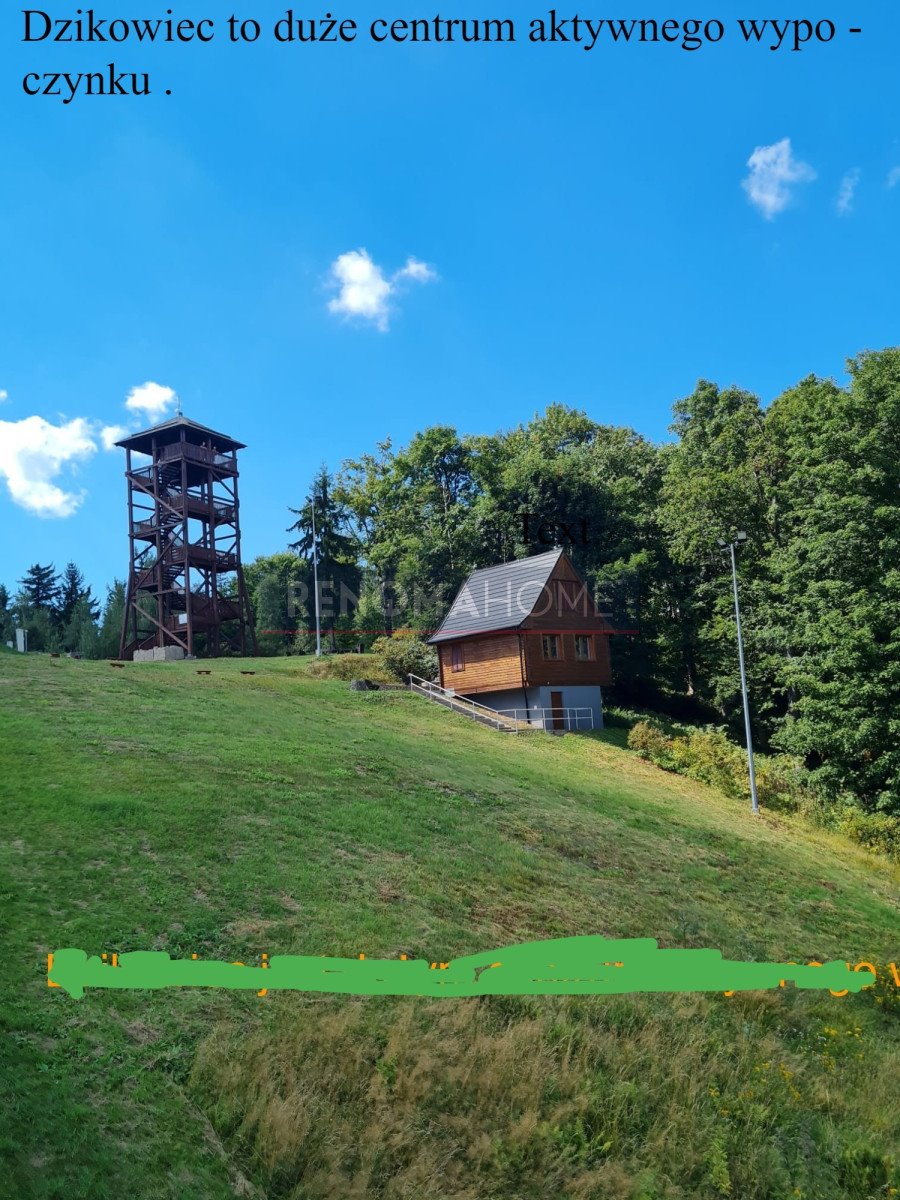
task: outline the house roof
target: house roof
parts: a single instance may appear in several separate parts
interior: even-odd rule
[[[471,573],[454,600],[440,627],[428,641],[431,645],[476,634],[518,628],[531,613],[564,551],[559,548],[549,552],[477,570]]]
[[[187,441],[199,441],[196,435],[201,434],[203,439],[212,437],[219,451],[244,449],[245,445],[230,437],[189,419],[181,414],[146,430],[131,434],[115,443],[116,446],[145,453],[151,453],[153,439],[156,438],[158,444],[166,445],[180,440],[180,431],[183,427],[187,432]]]

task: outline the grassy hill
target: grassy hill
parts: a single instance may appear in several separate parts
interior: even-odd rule
[[[839,999],[811,993],[430,1001],[224,992],[94,992],[78,1003],[46,984],[46,953],[64,945],[96,952],[156,948],[177,954],[256,962],[261,952],[442,958],[528,939],[565,935],[656,936],[663,946],[714,946],[734,958],[900,962],[898,870],[839,839],[767,814],[755,822],[741,806],[695,783],[664,774],[616,745],[616,734],[499,736],[405,693],[351,693],[347,684],[310,678],[301,660],[220,661],[201,677],[192,663],[127,665],[9,655],[0,660],[0,882],[5,956],[0,995],[3,1040],[0,1196],[48,1198],[359,1198],[465,1200],[715,1197],[822,1200],[889,1196],[900,1186],[900,1022],[894,987]]]

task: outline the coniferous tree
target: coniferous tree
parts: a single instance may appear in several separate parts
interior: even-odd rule
[[[70,617],[61,633],[60,644],[63,649],[86,658],[94,658],[98,656],[98,632],[90,600],[82,594],[76,601]]]
[[[29,596],[23,590],[16,595],[12,608],[12,629],[23,628],[26,632],[28,650],[39,652],[60,650],[60,632],[53,609],[46,607],[36,607],[31,604]]]
[[[332,651],[337,649],[337,629],[348,624],[340,619],[352,614],[359,597],[361,572],[357,560],[358,548],[350,528],[350,513],[332,489],[332,477],[323,465],[315,478],[309,494],[301,508],[289,510],[299,519],[288,529],[301,535],[289,546],[308,564],[311,577],[314,552],[316,556],[322,625],[329,631]],[[310,595],[309,610],[314,612],[316,598]]]
[[[7,641],[12,641],[14,636],[13,629],[14,627],[12,613],[10,609],[10,595],[6,586],[0,583],[0,645],[5,645]]]
[[[125,586],[122,580],[114,580],[112,585],[108,588],[103,610],[97,641],[97,656],[101,658],[114,658],[118,656],[125,602]]]
[[[59,593],[59,577],[52,563],[48,565],[33,564],[28,570],[20,583],[25,600],[31,609],[51,611],[55,606]]]
[[[94,623],[100,618],[100,606],[92,595],[90,586],[86,586],[83,575],[74,562],[68,562],[59,583],[57,600],[55,606],[58,623],[63,629],[69,625],[80,601],[85,601]]]

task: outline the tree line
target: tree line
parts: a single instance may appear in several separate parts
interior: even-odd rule
[[[33,564],[19,582],[18,591],[13,594],[0,582],[0,644],[15,643],[16,628],[26,630],[29,651],[69,652],[87,658],[113,657],[118,650],[124,602],[124,584],[116,579],[108,589],[102,606],[93,594],[77,564],[69,562],[60,574],[52,564]]]
[[[366,649],[377,636],[399,629],[432,630],[470,570],[546,551],[547,521],[580,533],[562,543],[616,627],[638,631],[611,639],[617,702],[724,727],[741,740],[741,703],[729,561],[715,541],[746,530],[738,565],[755,737],[763,747],[799,756],[814,781],[828,793],[851,796],[869,811],[900,813],[900,347],[860,354],[848,362],[848,385],[809,375],[766,407],[744,389],[704,381],[673,407],[672,440],[657,445],[631,428],[599,423],[583,412],[557,403],[518,427],[488,435],[463,435],[450,425],[429,426],[399,448],[386,439],[369,453],[320,470],[286,524],[285,550],[255,559],[244,567],[263,653],[305,653],[314,648],[313,554],[318,561],[324,646],[334,650]],[[5,642],[18,622],[28,628],[31,649],[67,649],[89,656],[115,656],[124,601],[121,581],[109,589],[101,612],[73,563],[58,577],[52,567],[32,566],[14,599],[0,587],[0,625]]]
[[[331,648],[363,646],[378,630],[434,628],[470,570],[547,550],[542,520],[566,523],[580,535],[562,543],[617,627],[639,633],[612,638],[616,699],[626,704],[726,726],[741,738],[741,703],[729,561],[715,541],[746,530],[738,565],[755,736],[763,747],[800,756],[814,781],[828,792],[853,796],[869,811],[900,812],[900,348],[860,354],[848,362],[848,386],[810,375],[765,408],[753,393],[704,381],[674,405],[671,441],[657,445],[630,428],[603,424],[559,403],[512,430],[464,437],[448,424],[426,428],[402,448],[384,440],[372,452],[319,472],[290,529],[299,535],[290,552],[257,560],[248,569],[260,629],[288,630],[261,638],[269,652],[310,648],[313,498],[320,577],[331,584],[322,627]],[[341,590],[359,598],[342,612],[335,599]]]

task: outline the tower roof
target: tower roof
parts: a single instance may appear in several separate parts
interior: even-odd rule
[[[184,430],[184,440],[197,445],[211,439],[217,449],[221,452],[243,449],[246,445],[230,437],[191,420],[180,414],[170,419],[143,431],[132,434],[116,442],[115,446],[147,454],[152,452],[154,439],[159,447],[182,441],[182,430]]]

